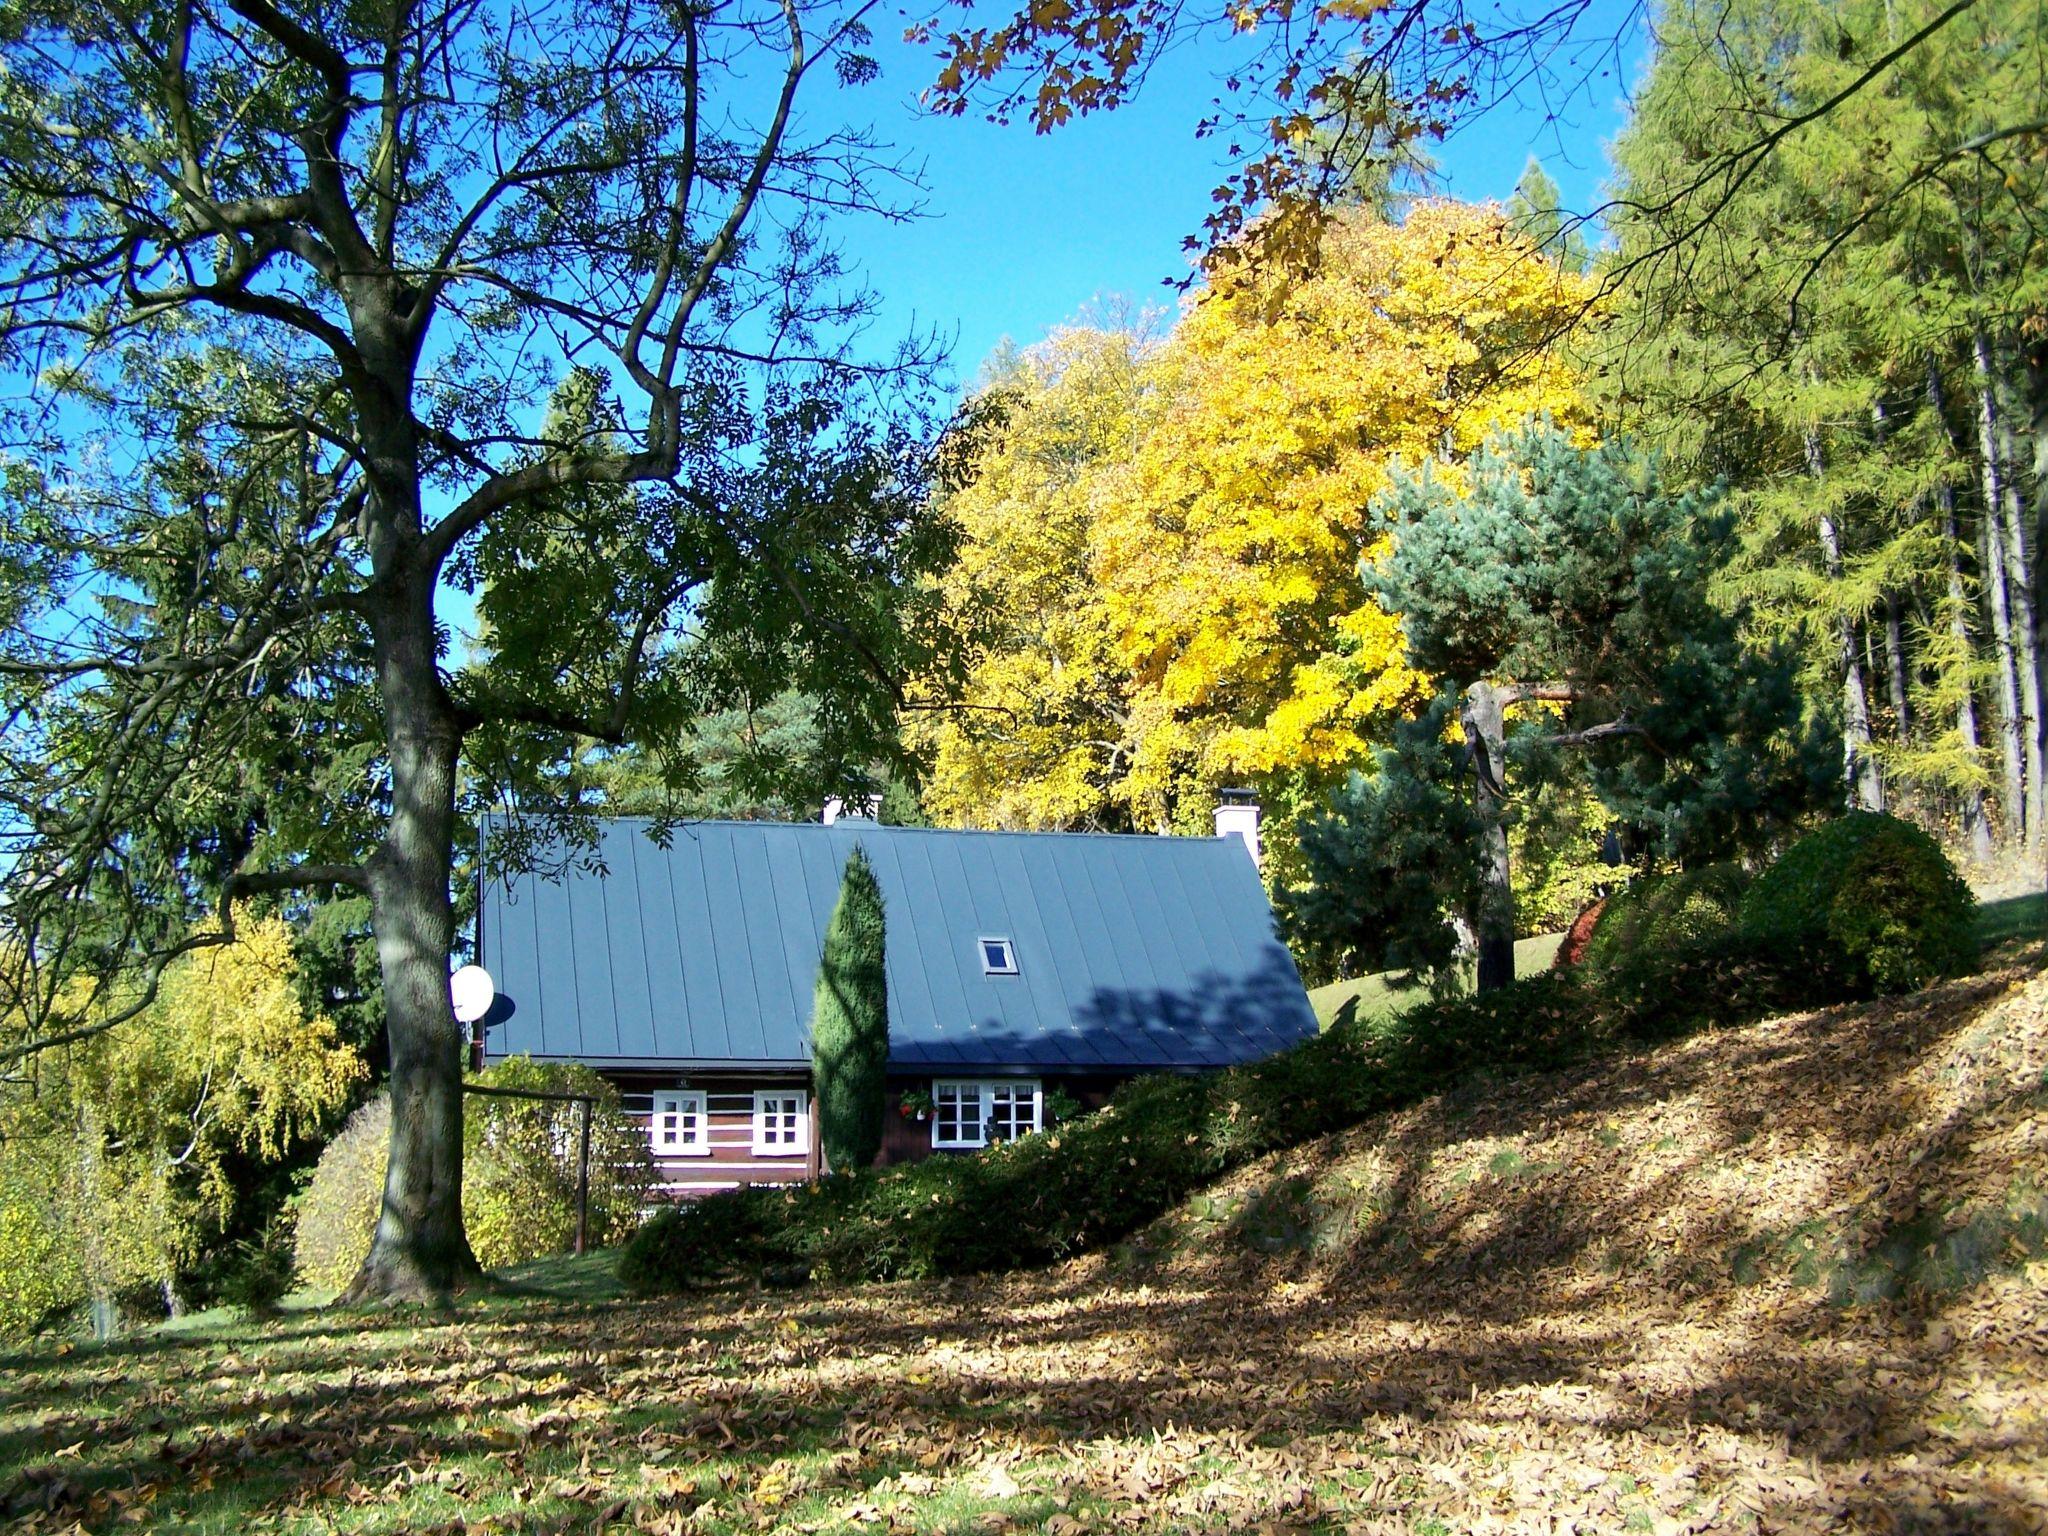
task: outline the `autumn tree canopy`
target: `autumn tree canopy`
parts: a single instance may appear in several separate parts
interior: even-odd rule
[[[1329,782],[1364,756],[1377,724],[1426,695],[1427,683],[1404,659],[1397,624],[1357,587],[1357,563],[1377,552],[1364,513],[1397,459],[1470,451],[1493,429],[1541,411],[1572,420],[1580,413],[1571,367],[1537,343],[1585,295],[1581,281],[1538,256],[1497,209],[1425,201],[1394,225],[1359,207],[1329,232],[1317,270],[1305,279],[1225,277],[1200,294],[1163,341],[1089,329],[1061,332],[990,380],[981,396],[1001,425],[983,431],[967,485],[945,503],[962,530],[963,548],[945,583],[954,600],[992,609],[997,636],[973,654],[964,696],[973,706],[924,727],[934,764],[926,804],[942,819],[989,825],[1083,825],[1192,830],[1205,825],[1216,785],[1244,780]]]

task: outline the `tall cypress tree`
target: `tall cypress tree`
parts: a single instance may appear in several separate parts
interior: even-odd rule
[[[847,861],[840,893],[824,937],[811,1029],[815,1087],[821,1144],[831,1168],[843,1172],[871,1166],[880,1150],[889,1034],[885,970],[885,913],[881,894],[865,852],[857,846]]]

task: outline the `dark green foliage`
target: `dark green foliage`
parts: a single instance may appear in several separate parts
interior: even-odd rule
[[[1478,823],[1466,793],[1464,768],[1446,736],[1455,701],[1442,697],[1420,720],[1398,724],[1393,746],[1380,752],[1373,777],[1353,772],[1322,813],[1299,823],[1299,857],[1307,883],[1276,891],[1276,905],[1285,935],[1307,974],[1332,979],[1390,970],[1444,980],[1452,976],[1458,941],[1451,921],[1476,899]]]
[[[1646,1043],[1670,1039],[1722,1024],[1822,1007],[1867,996],[1868,988],[1832,945],[1802,936],[1757,934],[1734,928],[1671,948],[1645,949],[1623,958],[1604,979],[1587,984],[1600,994],[1602,1010],[1621,1036]]]
[[[1604,975],[1625,959],[1647,949],[1666,948],[1703,939],[1733,926],[1749,877],[1740,865],[1726,861],[1668,875],[1639,877],[1607,899],[1581,961],[1597,975]]]
[[[1966,970],[1977,957],[1975,898],[1931,836],[1915,825],[1881,813],[1856,812],[1829,822],[1800,839],[1754,883],[1741,904],[1741,922],[1752,933],[1829,943],[1857,977],[1883,993],[1904,990]]]
[[[628,1247],[619,1274],[635,1290],[649,1293],[787,1265],[835,1279],[911,1278],[1005,1270],[1048,1263],[1122,1238],[1232,1167],[1443,1091],[1471,1071],[1543,1071],[1612,1046],[1839,1000],[1853,993],[1842,966],[1828,964],[1825,946],[1729,931],[1693,945],[1637,955],[1610,987],[1595,986],[1576,973],[1546,973],[1491,993],[1425,1004],[1403,1015],[1340,1025],[1289,1052],[1255,1064],[1199,1076],[1154,1075],[1128,1083],[1104,1109],[1067,1125],[967,1156],[947,1157],[790,1188],[753,1188],[715,1196],[651,1220]]]
[[[1663,487],[1658,462],[1621,439],[1586,448],[1546,421],[1493,437],[1466,463],[1462,487],[1433,469],[1398,474],[1370,508],[1369,523],[1392,538],[1388,554],[1362,571],[1365,589],[1402,620],[1410,663],[1444,681],[1445,694],[1380,763],[1374,780],[1354,779],[1304,846],[1309,888],[1282,903],[1313,970],[1319,957],[1354,949],[1367,970],[1387,962],[1442,975],[1454,954],[1451,919],[1462,915],[1477,941],[1481,990],[1511,975],[1515,921],[1509,831],[1549,787],[1569,801],[1591,793],[1638,845],[1670,858],[1699,858],[1752,840],[1815,802],[1788,667],[1743,643],[1738,616],[1718,604],[1713,589],[1732,549],[1731,522],[1713,492],[1676,494]],[[1455,707],[1465,751],[1455,755],[1441,739]],[[1471,811],[1453,806],[1461,779]]]
[[[1733,522],[1716,492],[1671,492],[1656,458],[1623,439],[1583,449],[1549,423],[1535,423],[1487,442],[1469,462],[1470,493],[1462,494],[1431,471],[1399,477],[1371,513],[1395,538],[1389,557],[1365,573],[1367,589],[1401,617],[1413,663],[1462,690],[1482,680],[1532,688],[1549,698],[1559,720],[1528,713],[1510,746],[1511,778],[1525,785],[1553,779],[1569,765],[1582,765],[1597,795],[1620,820],[1670,857],[1692,857],[1766,830],[1773,819],[1811,804],[1788,666],[1744,644],[1737,615],[1717,603],[1713,587],[1734,549]]]
[[[886,927],[883,898],[864,850],[856,847],[847,861],[840,894],[825,932],[811,1024],[812,1048],[820,1142],[835,1173],[871,1167],[881,1147],[889,1034],[885,963]]]
[[[220,1298],[256,1318],[271,1315],[298,1280],[291,1227],[287,1221],[273,1219],[255,1236],[233,1245],[231,1264],[219,1289]]]

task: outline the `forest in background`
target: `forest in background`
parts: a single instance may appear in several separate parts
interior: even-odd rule
[[[2044,805],[2039,551],[2048,504],[2048,402],[2038,223],[2048,159],[1979,110],[2041,89],[2045,53],[2028,4],[1981,5],[1841,106],[1802,122],[1935,12],[1934,6],[1737,4],[1662,6],[1653,63],[1619,144],[1604,243],[1595,250],[1536,162],[1505,208],[1431,197],[1426,172],[1347,197],[1306,271],[1225,268],[1168,325],[1078,325],[991,360],[970,412],[972,480],[945,502],[965,538],[946,590],[994,615],[969,674],[970,709],[921,723],[927,810],[944,823],[1202,832],[1220,787],[1255,785],[1267,810],[1276,884],[1301,878],[1292,831],[1417,714],[1433,690],[1404,656],[1399,621],[1359,581],[1387,547],[1368,510],[1397,467],[1431,462],[1453,480],[1487,434],[1543,413],[1581,438],[1622,437],[1655,456],[1665,485],[1719,491],[1737,536],[1713,588],[1755,652],[1783,656],[1797,683],[1801,732],[1782,741],[1780,794],[1894,810],[1925,822],[1970,859],[2041,859]],[[1524,931],[1567,920],[1600,877],[1602,844],[1656,857],[1578,773],[1547,773],[1514,830]],[[1932,149],[1959,137],[1977,151],[1928,172]],[[1770,154],[1741,157],[1774,124]]]

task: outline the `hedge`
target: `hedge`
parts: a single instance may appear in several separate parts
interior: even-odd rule
[[[1521,1071],[1556,1067],[1622,1041],[1659,1039],[1716,1022],[1737,1022],[1781,1010],[1817,1006],[1853,995],[1853,981],[1826,947],[1803,939],[1727,933],[1673,949],[1639,954],[1600,986],[1576,972],[1544,972],[1498,992],[1425,1004],[1399,1016],[1346,1023],[1276,1058],[1204,1075],[1159,1075],[1133,1080],[1092,1116],[982,1152],[830,1177],[804,1186],[733,1191],[659,1213],[626,1246],[619,1273],[629,1287],[645,1294],[788,1267],[839,1280],[927,1277],[1038,1266],[1120,1239],[1230,1168],[1438,1093],[1472,1070]]]
[[[1640,876],[1607,899],[1585,949],[1582,962],[1597,975],[1605,975],[1625,958],[1651,948],[1665,948],[1702,941],[1733,927],[1749,877],[1739,864],[1717,863],[1662,876]]]
[[[1977,956],[1975,897],[1932,837],[1917,826],[1886,814],[1858,811],[1825,824],[1799,840],[1749,888],[1740,906],[1740,924],[1750,935],[1828,946],[1858,984],[1882,993],[1908,990],[1932,979],[1966,972]]]

